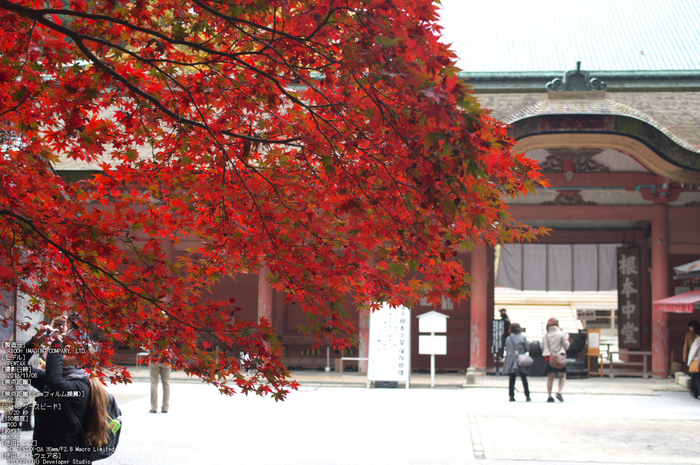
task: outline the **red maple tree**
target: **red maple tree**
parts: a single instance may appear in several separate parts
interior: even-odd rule
[[[431,0],[137,0],[129,2],[86,0],[0,0],[0,287],[26,295],[33,309],[51,314],[75,312],[100,333],[105,347],[98,365],[107,370],[113,344],[143,347],[230,393],[237,389],[282,398],[294,385],[281,361],[279,343],[268,321],[241,321],[234,303],[208,300],[207,291],[223,276],[258,272],[265,267],[269,282],[316,317],[313,333],[340,348],[351,343],[354,330],[345,308],[381,301],[410,304],[425,296],[435,303],[444,295],[458,301],[468,294],[470,280],[457,255],[476,244],[531,240],[537,232],[513,222],[504,201],[542,183],[536,164],[516,153],[504,127],[479,106],[470,88],[458,78],[454,52],[440,42],[437,7]],[[68,162],[94,168],[93,175],[81,180],[64,179],[59,170]],[[170,257],[167,245],[193,243],[184,256]],[[114,378],[128,377],[127,372],[111,372]]]

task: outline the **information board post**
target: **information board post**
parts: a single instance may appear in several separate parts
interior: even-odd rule
[[[431,387],[435,387],[435,355],[436,354],[432,353],[430,354],[431,368],[430,367],[431,374]],[[430,334],[431,338],[435,338],[435,334],[436,333],[432,332]]]
[[[419,335],[419,354],[429,354],[431,357],[431,387],[435,387],[435,355],[446,355],[446,335],[435,335],[435,333],[446,333],[446,321],[448,316],[435,311],[431,311],[417,316],[419,320],[419,332],[429,332],[431,335]]]

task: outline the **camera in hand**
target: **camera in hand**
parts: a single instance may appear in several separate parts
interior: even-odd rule
[[[44,332],[44,336],[49,337],[50,337],[58,333],[58,330],[54,328],[50,327],[46,327]]]

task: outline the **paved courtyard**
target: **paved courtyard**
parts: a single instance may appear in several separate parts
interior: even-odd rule
[[[117,454],[99,463],[104,465],[179,464],[326,464],[477,464],[484,465],[577,463],[618,464],[700,464],[700,402],[668,380],[569,380],[565,390],[565,402],[545,403],[544,378],[531,378],[532,402],[526,403],[521,392],[516,394],[518,402],[509,403],[504,378],[480,377],[478,387],[461,388],[462,378],[438,375],[438,387],[431,389],[417,376],[411,389],[365,389],[362,378],[309,373],[299,376],[304,386],[281,404],[266,398],[238,396],[223,397],[212,387],[180,378],[173,384],[170,414],[149,414],[149,385],[141,375],[132,385],[109,387],[119,400],[126,421]]]

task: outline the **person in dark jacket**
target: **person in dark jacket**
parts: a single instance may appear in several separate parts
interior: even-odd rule
[[[25,371],[23,376],[29,379],[32,386],[42,394],[35,399],[34,417],[35,417],[32,454],[35,464],[49,465],[62,464],[91,464],[85,430],[81,425],[87,425],[93,412],[90,405],[91,395],[91,382],[88,373],[77,366],[78,360],[63,349],[62,332],[66,329],[60,319],[55,319],[50,326],[45,326],[29,341],[24,346],[22,361],[31,367],[31,371]],[[43,347],[48,345],[45,355],[45,370],[29,364],[32,354],[43,354]],[[73,411],[78,420],[78,426],[69,416],[68,409]]]
[[[499,309],[501,319],[503,322],[503,340],[502,345],[505,350],[505,341],[510,334],[511,333],[510,329],[511,323],[509,317],[505,308]]]
[[[520,367],[518,364],[518,354],[527,354],[530,349],[529,344],[524,334],[522,334],[522,327],[517,323],[510,324],[510,333],[505,342],[506,356],[503,367],[504,373],[509,375],[509,395],[510,401],[515,401],[514,391],[515,385],[516,375],[520,375],[527,402],[531,401],[527,375],[529,370],[528,367]]]

